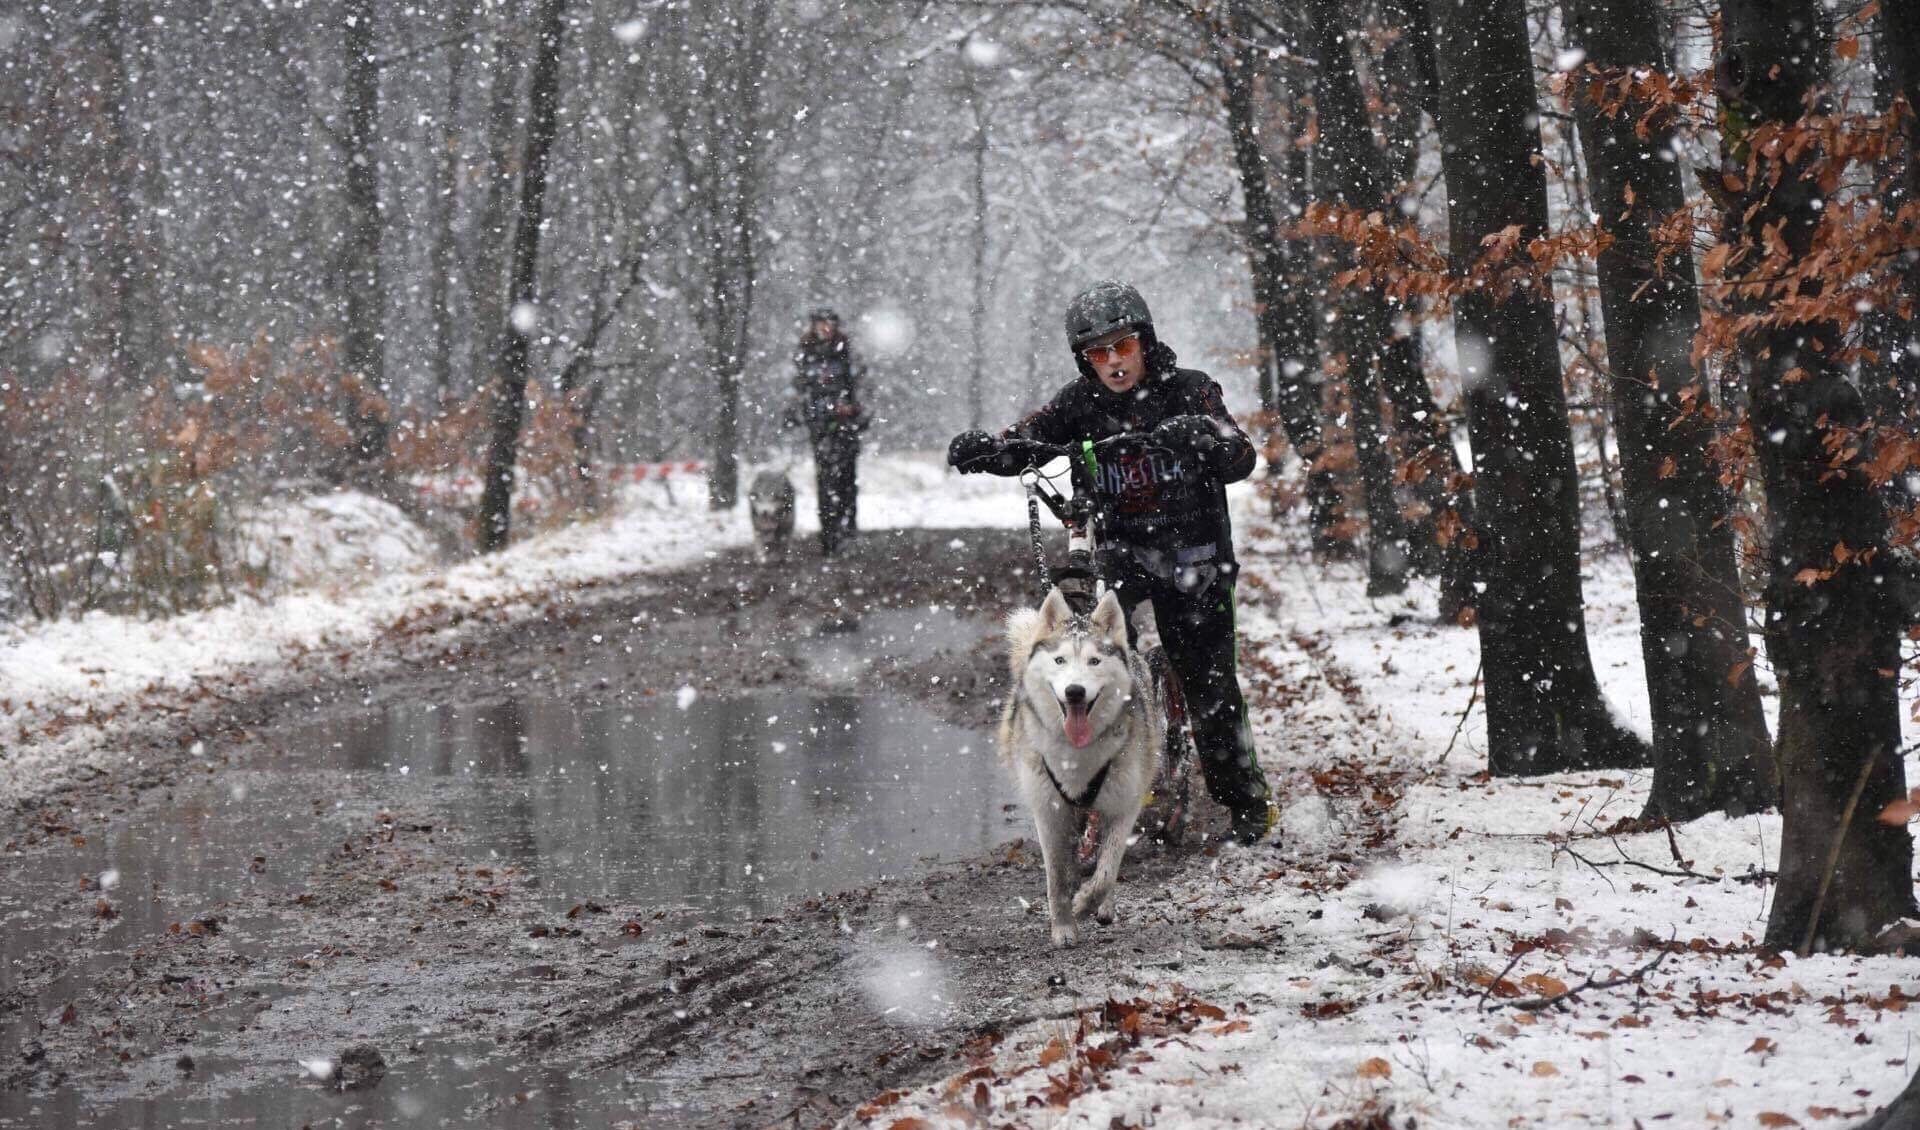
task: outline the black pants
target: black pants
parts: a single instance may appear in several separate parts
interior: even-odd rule
[[[857,489],[856,467],[859,445],[857,436],[839,429],[832,429],[815,436],[813,441],[822,552],[829,555],[837,552],[841,545],[856,529]]]
[[[1208,790],[1213,799],[1234,813],[1264,812],[1270,795],[1268,782],[1258,763],[1244,701],[1238,681],[1232,580],[1227,576],[1216,577],[1209,586],[1195,593],[1183,592],[1169,582],[1111,564],[1104,571],[1112,579],[1116,594],[1129,615],[1141,600],[1150,599],[1169,663],[1180,679],[1196,749]]]

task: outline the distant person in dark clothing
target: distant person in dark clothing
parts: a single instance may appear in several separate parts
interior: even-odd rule
[[[807,327],[794,354],[796,399],[788,415],[789,421],[805,423],[812,444],[816,470],[821,549],[824,556],[834,556],[856,530],[858,439],[868,424],[868,415],[858,396],[858,382],[865,372],[855,361],[835,311],[821,307],[810,312]]]

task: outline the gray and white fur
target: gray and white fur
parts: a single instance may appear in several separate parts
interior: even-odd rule
[[[1058,947],[1078,942],[1078,917],[1091,913],[1103,924],[1114,921],[1114,885],[1136,821],[1153,783],[1165,733],[1165,710],[1144,658],[1129,645],[1126,617],[1112,592],[1103,596],[1089,617],[1076,617],[1056,587],[1038,609],[1019,609],[1006,622],[1013,685],[999,732],[999,747],[1033,816],[1044,863],[1052,939]],[[1102,837],[1093,874],[1074,892],[1079,873],[1074,854],[1083,812],[1099,816]]]
[[[795,525],[795,488],[787,475],[779,471],[763,470],[754,477],[748,492],[748,508],[758,558],[763,562],[785,560]]]

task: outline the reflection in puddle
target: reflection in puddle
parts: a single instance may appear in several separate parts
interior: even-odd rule
[[[1005,836],[1008,793],[983,737],[946,725],[916,705],[897,700],[782,693],[722,699],[688,693],[662,693],[633,704],[582,708],[558,700],[516,699],[479,707],[405,706],[328,730],[325,759],[365,771],[373,780],[361,784],[390,804],[427,808],[452,824],[464,845],[539,875],[544,898],[561,909],[586,897],[754,916],[797,894],[839,889],[899,874],[925,856],[974,852]]]
[[[665,672],[649,694],[599,692],[594,674],[636,659],[613,648],[570,670],[566,687],[515,688],[484,704],[405,703],[367,709],[361,716],[267,733],[232,765],[188,772],[65,849],[0,860],[0,992],[20,998],[17,1010],[0,1017],[0,1058],[17,1064],[47,1017],[126,965],[135,949],[243,894],[290,895],[304,889],[317,863],[383,807],[431,815],[438,840],[469,861],[497,859],[526,871],[528,893],[556,912],[581,902],[695,909],[711,917],[754,918],[801,894],[852,888],[907,872],[927,857],[972,855],[1020,830],[987,736],[946,725],[914,702],[856,693],[880,659],[910,662],[977,640],[979,628],[953,615],[921,609],[878,613],[797,639],[768,638],[767,652],[806,664],[816,681],[846,693],[697,694]],[[207,1031],[196,1072],[176,1076],[172,1049],[128,1065],[129,1077],[108,1096],[65,1088],[0,1094],[0,1127],[388,1125],[597,1126],[647,1100],[648,1085],[576,1078],[511,1061],[515,1057],[426,1035],[377,1089],[336,1095],[301,1080],[292,1061],[283,1074],[221,1059]],[[252,957],[293,957],[308,943],[294,914],[223,920],[223,943]],[[118,917],[101,933],[65,939],[59,917],[38,913],[59,894],[98,889],[107,874]],[[736,648],[759,637],[744,616],[712,621],[711,646]],[[67,948],[72,962],[52,984],[33,984],[32,963]],[[223,1043],[275,1054],[285,1038],[227,1031]],[[924,970],[891,967],[868,992],[921,983]]]

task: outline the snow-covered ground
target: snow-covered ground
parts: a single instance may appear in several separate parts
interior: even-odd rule
[[[1593,773],[1519,780],[1485,778],[1483,711],[1468,707],[1478,660],[1475,633],[1433,625],[1431,591],[1371,602],[1357,567],[1319,568],[1298,553],[1299,531],[1265,521],[1249,489],[1234,488],[1246,573],[1239,592],[1244,678],[1258,705],[1254,728],[1282,804],[1276,847],[1224,850],[1158,900],[1122,884],[1119,932],[1132,915],[1179,914],[1203,922],[1207,945],[1194,953],[1146,954],[1127,983],[1077,984],[1041,1009],[1051,1017],[979,1044],[971,1069],[913,1093],[875,1095],[850,1122],[878,1126],[1336,1126],[1849,1125],[1905,1084],[1920,978],[1904,960],[1770,957],[1755,951],[1772,887],[1749,873],[1772,868],[1778,816],[1702,820],[1665,834],[1605,834],[1614,821],[1637,812],[1649,783],[1644,773]],[[122,759],[129,728],[211,691],[299,683],[323,659],[329,671],[384,662],[383,640],[424,622],[440,633],[532,615],[645,572],[689,564],[747,537],[741,515],[709,513],[698,481],[636,487],[610,517],[532,538],[495,557],[436,568],[402,530],[357,555],[291,540],[306,558],[339,562],[301,591],[159,622],[106,617],[6,628],[0,638],[0,799],[44,789],[74,767]],[[863,459],[861,525],[1017,526],[1026,520],[1017,487],[1006,480],[952,477],[930,453]],[[1621,715],[1644,731],[1647,713],[1630,584],[1623,564],[1603,562],[1588,577],[1589,627],[1599,676]],[[816,528],[808,466],[796,470],[802,535]],[[914,938],[937,972],[938,938]],[[1524,1007],[1571,989],[1563,1006]]]

